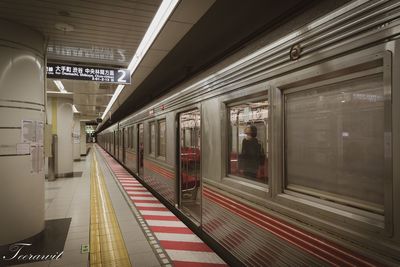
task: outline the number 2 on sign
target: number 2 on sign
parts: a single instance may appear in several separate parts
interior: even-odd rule
[[[125,78],[126,74],[127,73],[123,70],[118,70],[119,77],[117,81],[122,83],[126,83],[127,82]]]

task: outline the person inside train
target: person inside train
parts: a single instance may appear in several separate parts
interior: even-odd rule
[[[263,157],[264,155],[262,147],[257,138],[257,127],[254,125],[247,125],[244,131],[246,135],[242,142],[242,151],[239,157],[239,167],[243,172],[244,176],[251,178],[257,178],[257,173]]]

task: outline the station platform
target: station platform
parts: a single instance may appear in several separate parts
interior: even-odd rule
[[[45,183],[46,222],[57,221],[67,221],[67,230],[65,240],[60,233],[57,242],[65,243],[62,250],[62,255],[57,259],[23,264],[18,266],[138,266],[142,267],[171,266],[227,266],[223,260],[215,253],[197,236],[115,160],[97,145],[92,145],[89,154],[80,161],[74,163],[74,178],[64,178]]]

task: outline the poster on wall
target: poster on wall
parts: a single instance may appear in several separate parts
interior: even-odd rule
[[[42,121],[26,120],[22,120],[21,125],[21,143],[17,145],[17,154],[31,154],[32,172],[39,172],[43,171],[44,163],[44,150],[43,146],[44,142],[44,124]]]
[[[39,121],[36,122],[35,140],[35,141],[38,145],[43,146],[44,136],[44,123]]]
[[[22,120],[21,138],[21,142],[24,143],[31,143],[36,142],[36,122],[32,120]]]

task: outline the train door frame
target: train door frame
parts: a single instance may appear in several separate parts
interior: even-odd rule
[[[120,148],[119,150],[120,142],[120,131],[121,130],[117,129],[116,134],[117,141],[116,142],[116,152],[115,156],[118,161],[119,159],[119,152]]]
[[[114,129],[113,134],[113,150],[112,152],[114,153],[112,153],[114,157],[116,154],[116,149],[117,143],[116,145],[117,141],[116,143],[117,139],[116,136],[116,132]]]
[[[126,164],[126,157],[125,152],[126,154],[126,149],[125,144],[126,146],[125,137],[125,128],[126,127],[122,128],[122,157],[121,161],[125,164]]]
[[[202,145],[203,141],[202,124],[202,109],[200,104],[198,105],[194,105],[188,108],[183,109],[177,111],[175,119],[176,127],[176,143],[175,147],[176,151],[176,187],[176,198],[177,208],[197,225],[200,226],[202,225],[202,218],[203,196],[202,166]],[[200,199],[200,212],[198,218],[193,217],[190,213],[188,214],[187,210],[191,210],[186,207],[185,210],[182,204],[182,193],[181,170],[181,135],[180,118],[181,114],[186,113],[197,110],[199,114],[200,118],[199,135],[200,133],[200,144],[199,148],[200,152],[199,179],[199,184],[198,188],[199,192],[198,195]]]
[[[137,175],[142,178],[143,178],[144,170],[144,122],[140,122],[139,124],[138,122],[136,129],[137,137],[137,145],[136,143],[137,153]],[[142,140],[143,148],[142,154],[141,155],[140,144],[140,140]],[[140,126],[142,126],[142,138],[140,138]],[[140,165],[140,161],[142,157],[143,165],[143,166]]]

